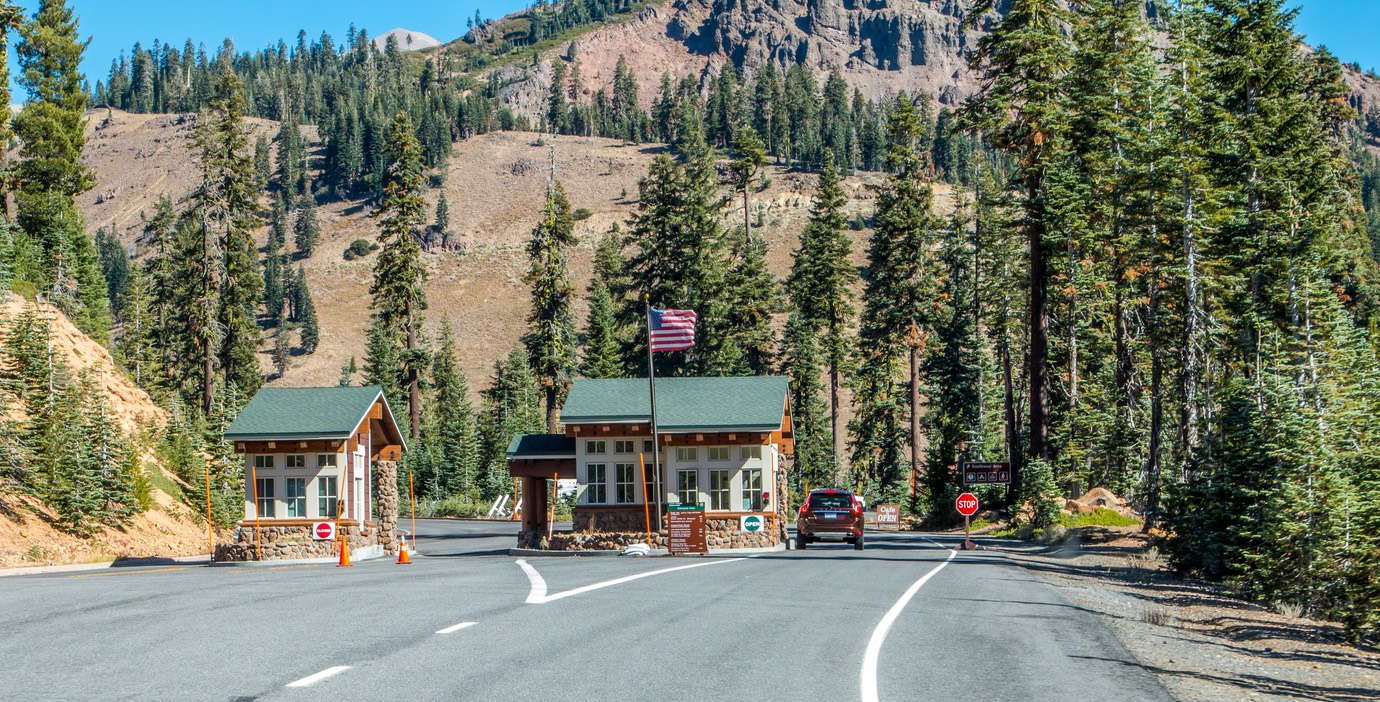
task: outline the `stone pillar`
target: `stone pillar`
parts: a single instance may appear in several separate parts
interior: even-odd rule
[[[378,539],[384,548],[384,552],[389,555],[396,555],[399,547],[399,536],[398,523],[400,512],[400,499],[397,475],[397,463],[393,461],[378,461],[375,465],[375,493],[378,511],[377,517]]]

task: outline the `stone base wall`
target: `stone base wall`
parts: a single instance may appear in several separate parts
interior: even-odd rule
[[[632,544],[647,543],[644,513],[625,510],[611,511],[583,508],[577,508],[573,517],[574,530],[570,532],[556,532],[548,542],[545,532],[520,532],[517,547],[561,551],[620,550]],[[741,531],[738,516],[721,518],[706,517],[706,542],[709,549],[742,548],[768,548],[784,541],[784,535],[773,534],[770,530],[751,533]],[[667,531],[663,529],[652,534],[651,548],[667,549]]]
[[[374,467],[375,488],[378,522],[378,532],[377,543],[383,544],[385,555],[395,556],[398,554],[400,539],[398,524],[400,501],[399,487],[397,479],[397,463],[392,461],[377,461]]]
[[[263,560],[302,559],[336,557],[338,540],[320,541],[312,539],[310,526],[272,526],[264,525],[261,534]],[[216,544],[214,560],[218,562],[227,561],[249,561],[258,560],[255,530],[252,524],[238,528],[236,538],[233,542]],[[344,533],[352,552],[378,544],[378,528],[366,528],[363,536],[359,526],[341,526],[340,531]]]

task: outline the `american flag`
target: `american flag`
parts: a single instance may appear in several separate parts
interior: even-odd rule
[[[683,350],[694,346],[695,326],[697,315],[693,310],[663,309],[650,308],[649,314],[651,352],[659,352]]]

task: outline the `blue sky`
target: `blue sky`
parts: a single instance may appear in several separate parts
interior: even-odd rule
[[[228,35],[240,50],[261,48],[282,39],[292,45],[300,28],[314,39],[326,30],[339,42],[351,22],[375,35],[400,26],[448,41],[465,33],[465,22],[478,9],[485,18],[497,17],[530,4],[526,0],[302,0],[71,0],[80,18],[81,33],[91,38],[84,67],[92,84],[106,76],[112,60],[138,40],[148,46],[154,38],[180,46],[188,37],[212,50]],[[1365,69],[1380,67],[1380,0],[1302,0],[1298,28],[1313,44],[1325,44],[1344,61],[1358,63]],[[38,0],[18,0],[17,4],[30,10],[38,6]]]

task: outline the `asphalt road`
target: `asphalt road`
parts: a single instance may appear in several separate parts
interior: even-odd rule
[[[0,700],[755,700],[1028,700],[1049,702],[1109,698],[1124,702],[1170,700],[1153,675],[1141,669],[1096,616],[1076,606],[1033,571],[992,551],[953,553],[956,540],[911,534],[869,534],[866,552],[838,543],[744,558],[516,558],[506,555],[515,528],[507,523],[420,521],[416,563],[402,567],[382,558],[344,569],[326,565],[259,567],[160,566],[0,579]]]

